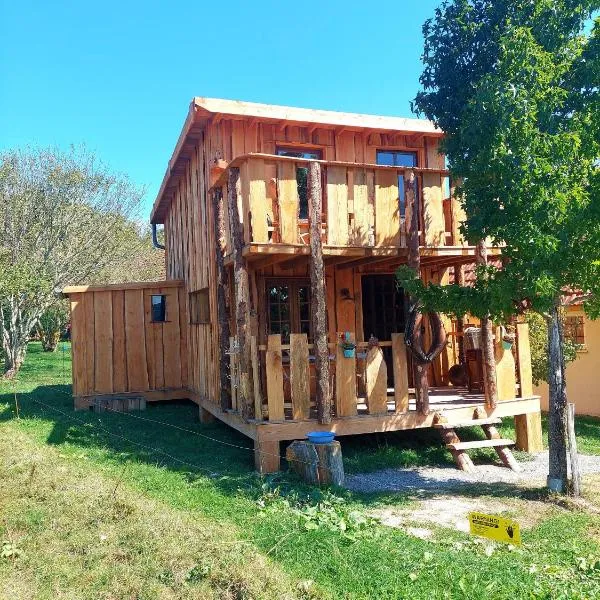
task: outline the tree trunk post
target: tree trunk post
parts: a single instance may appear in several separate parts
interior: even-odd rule
[[[558,299],[552,309],[548,327],[549,391],[549,427],[548,436],[549,458],[549,472],[547,480],[548,489],[563,494],[566,490],[568,473],[567,468],[567,405],[566,384],[564,372],[563,335],[559,312],[559,301]]]
[[[254,409],[253,396],[251,381],[250,333],[250,315],[249,280],[247,266],[242,254],[244,241],[238,206],[239,168],[229,168],[228,181],[228,213],[233,252],[236,310],[236,332],[239,355],[240,375],[238,403],[241,409],[242,418],[247,419],[251,417]]]
[[[571,492],[573,496],[581,496],[581,473],[579,463],[575,430],[575,403],[568,403],[567,421],[569,449],[569,457],[571,469]]]
[[[216,251],[217,283],[217,313],[219,328],[219,342],[220,356],[219,360],[220,374],[220,401],[222,411],[231,408],[231,382],[229,374],[229,344],[230,334],[229,319],[230,313],[228,289],[229,289],[229,279],[224,264],[225,228],[225,212],[224,208],[222,190],[216,190],[213,194],[213,201]]]
[[[414,171],[408,169],[404,174],[405,202],[410,219],[408,230],[408,256],[407,265],[414,270],[416,278],[420,278],[419,220],[419,214],[416,189],[416,175]],[[416,408],[419,413],[425,416],[429,414],[429,394],[428,371],[429,365],[420,361],[413,355],[413,367],[416,404]],[[416,299],[411,297],[409,301],[409,310],[414,311],[418,310]],[[422,335],[418,331],[418,336]]]
[[[309,227],[311,252],[310,259],[310,269],[312,312],[316,381],[316,395],[317,415],[320,424],[331,424],[332,395],[330,387],[330,369],[326,312],[325,279],[321,234],[322,224],[322,199],[321,168],[319,163],[310,161],[308,177],[309,205]]]
[[[488,315],[481,319],[482,354],[483,360],[484,386],[486,404],[492,408],[496,408],[498,400],[497,385],[497,380],[494,343],[492,322]],[[487,266],[487,249],[485,240],[478,240],[476,248],[476,264],[479,266]]]

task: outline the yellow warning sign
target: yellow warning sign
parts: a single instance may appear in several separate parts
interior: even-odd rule
[[[520,529],[518,523],[510,519],[476,512],[471,512],[469,515],[470,531],[471,535],[475,535],[501,542],[504,542],[516,545],[521,545]]]

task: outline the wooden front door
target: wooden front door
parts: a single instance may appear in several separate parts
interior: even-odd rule
[[[397,287],[395,275],[362,275],[362,293],[363,327],[364,340],[368,341],[372,335],[380,341],[391,341],[391,333],[404,333],[405,318],[404,309],[404,294],[402,289]],[[388,385],[393,385],[393,373],[391,347],[383,347],[383,353],[386,361],[388,373]]]

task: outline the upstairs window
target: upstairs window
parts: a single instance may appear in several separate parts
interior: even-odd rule
[[[166,295],[151,295],[151,321],[155,323],[166,322]]]
[[[308,188],[307,184],[308,174],[308,167],[296,166],[296,174],[299,202],[299,219],[308,219]],[[290,148],[278,147],[276,151],[277,155],[299,158],[321,160],[322,158],[322,151],[318,149]]]
[[[417,167],[417,152],[384,150],[377,150],[376,155],[376,164],[385,166],[408,167]],[[402,172],[398,177],[399,205],[399,211],[401,219],[404,219],[406,215],[406,206],[404,184],[404,177]]]

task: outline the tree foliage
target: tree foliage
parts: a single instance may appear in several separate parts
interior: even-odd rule
[[[597,20],[589,33],[584,33],[586,20],[598,5],[596,1],[546,0],[524,1],[457,0],[443,3],[432,20],[425,22],[423,89],[416,97],[415,107],[439,125],[447,135],[442,142],[454,181],[462,182],[456,192],[468,215],[463,231],[470,244],[489,237],[494,244],[505,244],[503,269],[487,268],[486,278],[479,276],[473,289],[426,289],[407,271],[400,273],[407,286],[430,308],[446,311],[456,305],[475,314],[489,313],[501,319],[521,310],[524,302],[537,311],[547,312],[565,288],[597,292],[600,285],[600,216],[598,158],[600,154],[600,116],[598,95],[600,26]],[[589,294],[586,306],[591,312],[598,312],[598,294]]]
[[[84,148],[72,148],[66,152],[51,148],[45,149],[28,148],[10,151],[0,155],[0,220],[4,233],[0,241],[0,329],[6,374],[11,375],[18,370],[24,358],[28,336],[42,314],[57,301],[57,294],[65,285],[113,279],[109,276],[117,266],[132,265],[132,256],[137,256],[143,247],[149,247],[149,238],[141,237],[136,220],[143,192],[124,176],[114,173]]]

